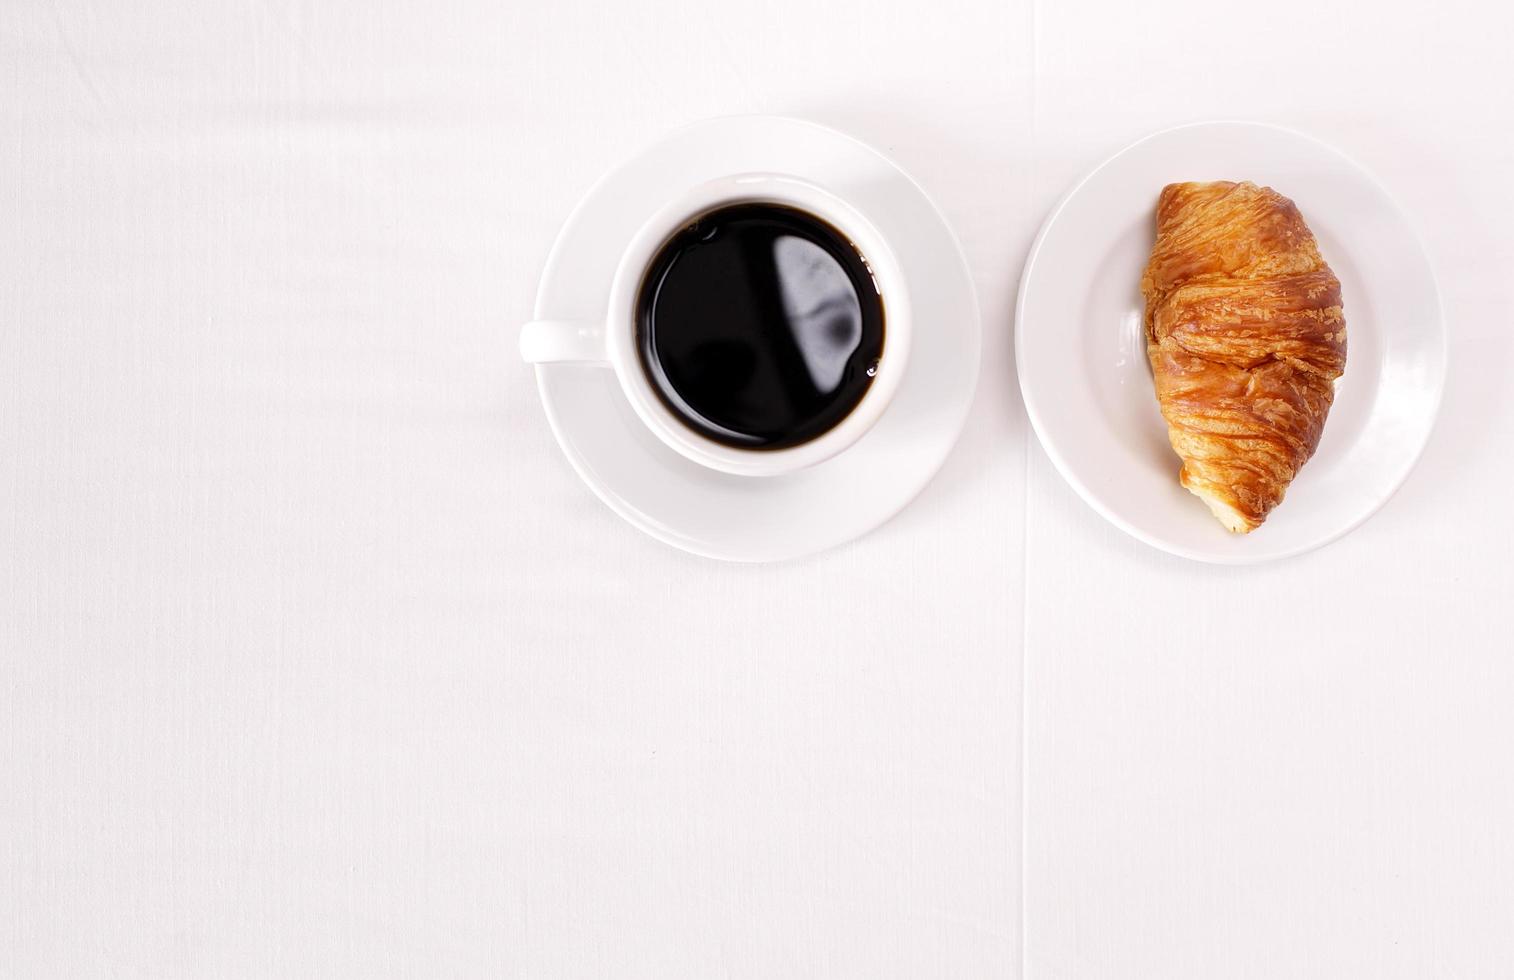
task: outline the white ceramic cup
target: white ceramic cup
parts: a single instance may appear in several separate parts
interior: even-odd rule
[[[523,326],[519,348],[526,361],[539,364],[568,362],[609,365],[616,373],[622,390],[641,421],[668,446],[695,462],[723,472],[749,476],[767,476],[793,472],[832,457],[857,441],[882,415],[902,379],[911,339],[910,305],[898,263],[873,224],[840,197],[808,181],[782,174],[752,173],[719,178],[695,187],[657,211],[627,243],[613,280],[605,319],[589,321],[534,321]],[[748,449],[722,444],[698,432],[665,405],[647,377],[637,351],[636,304],[646,272],[663,245],[693,221],[715,209],[732,204],[757,202],[788,205],[821,218],[848,238],[871,271],[884,308],[884,342],[876,373],[860,401],[840,423],[809,441],[782,449]]]

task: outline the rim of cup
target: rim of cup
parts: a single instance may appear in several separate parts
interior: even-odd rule
[[[730,175],[700,184],[658,210],[638,231],[623,254],[611,287],[605,348],[623,390],[637,415],[662,441],[687,458],[717,470],[742,476],[768,476],[794,472],[835,456],[859,440],[882,416],[902,380],[911,341],[912,327],[909,299],[899,266],[882,235],[862,213],[838,195],[810,181],[788,174],[758,172]],[[690,223],[718,208],[745,203],[767,203],[797,208],[824,220],[849,241],[871,272],[884,312],[884,342],[876,373],[860,400],[840,422],[820,435],[798,445],[777,449],[750,449],[726,445],[697,432],[663,402],[648,379],[637,351],[636,305],[652,260],[667,242]]]

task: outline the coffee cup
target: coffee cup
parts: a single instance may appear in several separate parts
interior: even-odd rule
[[[881,417],[902,380],[911,338],[910,306],[899,264],[871,221],[835,193],[793,175],[748,172],[701,183],[657,210],[626,243],[613,278],[604,319],[580,321],[540,320],[525,324],[520,337],[520,352],[528,362],[602,365],[611,368],[636,416],[667,446],[700,465],[744,477],[788,474],[831,458],[857,442]],[[736,256],[739,268],[720,265]]]

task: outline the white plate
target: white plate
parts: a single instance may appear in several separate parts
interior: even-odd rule
[[[681,457],[645,428],[625,399],[613,372],[601,366],[554,364],[536,366],[540,393],[552,428],[569,461],[599,497],[624,519],[659,540],[699,555],[735,561],[778,561],[830,548],[868,532],[901,510],[939,469],[960,432],[977,382],[981,328],[974,289],[959,246],[941,215],[915,183],[885,156],[852,138],[812,123],[773,117],[734,117],[698,123],[666,138],[598,181],[568,220],[547,261],[534,312],[536,319],[586,319],[604,316],[611,280],[626,241],[661,206],[697,183],[739,172],[789,173],[828,188],[868,216],[895,253],[908,285],[916,325],[907,370],[886,412],[861,440],[831,460],[787,476],[744,477],[715,472]]]
[[[1286,558],[1325,544],[1360,524],[1384,504],[1407,476],[1427,441],[1440,400],[1445,368],[1445,338],[1436,284],[1424,251],[1402,214],[1373,178],[1334,148],[1290,130],[1255,123],[1217,122],[1184,126],[1156,133],[1116,154],[1075,185],[1048,218],[1032,247],[1021,281],[1016,320],[1017,369],[1030,420],[1055,467],[1090,505],[1117,526],[1154,547],[1191,559],[1230,565]],[[1348,360],[1319,447],[1262,527],[1246,536],[1227,532],[1202,502],[1177,483],[1180,462],[1169,446],[1145,353],[1139,280],[1154,238],[1154,209],[1160,188],[1171,182],[1216,179],[1248,180],[1272,187],[1296,202],[1341,284],[1348,331]]]

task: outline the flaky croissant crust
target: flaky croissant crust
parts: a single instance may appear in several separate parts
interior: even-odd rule
[[[1158,200],[1156,240],[1140,286],[1146,300],[1146,337],[1160,408],[1169,428],[1169,440],[1182,461],[1180,483],[1202,498],[1230,531],[1248,532],[1259,526],[1283,498],[1286,488],[1316,449],[1346,357],[1346,331],[1339,282],[1320,255],[1313,236],[1293,202],[1271,189],[1243,181],[1168,184]]]

